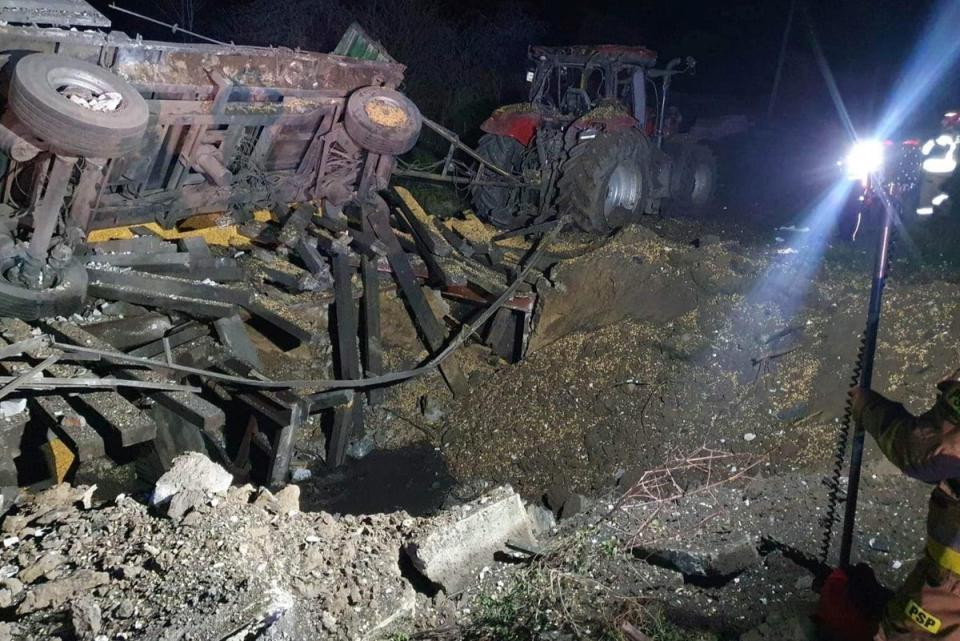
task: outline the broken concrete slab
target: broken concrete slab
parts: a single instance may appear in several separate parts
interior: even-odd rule
[[[634,555],[655,564],[672,569],[686,576],[705,577],[721,577],[732,576],[758,564],[760,557],[751,537],[743,532],[706,538],[673,540],[649,544],[634,548]]]
[[[405,546],[405,550],[421,573],[449,593],[459,592],[469,585],[478,571],[495,560],[493,555],[503,549],[507,540],[536,545],[530,522],[519,495],[510,486],[501,486],[475,501],[453,509],[440,517],[430,530]]]
[[[155,507],[168,501],[178,493],[187,490],[195,490],[207,493],[225,493],[232,483],[233,476],[223,468],[204,455],[196,452],[189,452],[179,456],[174,459],[170,470],[163,474],[158,480],[150,500],[150,505]]]
[[[301,491],[299,486],[295,485],[288,485],[274,495],[276,501],[281,514],[292,514],[300,511],[300,495]]]
[[[571,494],[564,502],[557,517],[561,520],[566,520],[584,511],[589,502],[587,498],[579,494]]]

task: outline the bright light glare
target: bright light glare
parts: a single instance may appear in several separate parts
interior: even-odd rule
[[[960,23],[960,3],[955,0],[941,0],[930,14],[926,27],[910,61],[903,69],[891,94],[883,117],[875,130],[876,135],[884,138],[892,136],[897,129],[949,74],[960,57],[960,40],[957,36],[956,26]]]
[[[883,165],[884,155],[884,144],[877,140],[862,140],[855,143],[848,154],[845,162],[848,177],[853,180],[866,180],[868,176],[879,171]]]

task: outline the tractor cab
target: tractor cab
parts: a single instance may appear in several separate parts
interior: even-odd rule
[[[656,64],[657,54],[646,47],[602,45],[590,47],[586,46],[552,47],[532,46],[528,54],[535,69],[527,74],[531,81],[529,102],[542,108],[555,111],[571,119],[579,118],[606,104],[625,110],[643,127],[649,121],[646,105],[646,71]]]

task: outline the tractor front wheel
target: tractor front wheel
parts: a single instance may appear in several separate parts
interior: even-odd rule
[[[633,130],[599,135],[592,139],[582,141],[572,148],[561,169],[561,175],[558,181],[558,208],[561,216],[567,216],[584,231],[601,234],[606,234],[630,222],[642,213],[650,188],[650,145],[648,139],[640,132]]]
[[[471,186],[470,190],[473,203],[478,216],[489,221],[497,227],[508,229],[522,227],[529,219],[529,213],[521,204],[521,189],[491,185],[476,184]],[[515,173],[521,173],[524,157],[525,147],[518,141],[512,137],[487,133],[480,137],[476,152],[483,158],[499,168]],[[500,177],[488,169],[482,173],[485,179],[495,180]]]

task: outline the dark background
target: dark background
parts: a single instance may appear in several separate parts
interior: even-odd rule
[[[282,45],[322,51],[331,50],[348,24],[356,19],[398,59],[409,66],[407,89],[425,113],[463,132],[472,128],[497,104],[524,99],[525,46],[534,42],[549,44],[594,43],[643,44],[658,50],[662,63],[675,56],[693,55],[699,61],[696,75],[675,84],[680,97],[697,95],[718,113],[741,112],[764,117],[791,0],[766,0],[750,2],[712,2],[697,0],[555,2],[546,0],[507,1],[375,0],[120,0],[121,5],[216,38],[241,44]],[[818,37],[855,123],[868,128],[910,55],[935,3],[930,0],[876,0],[869,2],[846,0],[809,0],[798,5],[784,66],[783,80],[775,114],[779,119],[838,121],[810,46],[810,24]],[[150,38],[178,39],[186,37],[110,10],[105,0],[93,2],[113,20],[115,27]],[[932,121],[959,96],[955,72],[941,91],[922,106],[918,122]]]
[[[798,0],[784,59],[782,82],[775,107],[768,117],[768,106],[791,0],[755,0],[747,2],[710,2],[703,0],[583,0],[563,2],[544,0],[117,0],[123,6],[221,40],[253,45],[298,47],[316,51],[331,51],[350,23],[357,21],[408,69],[404,89],[427,115],[475,142],[482,122],[497,106],[526,100],[526,52],[528,44],[643,44],[658,51],[661,66],[674,57],[693,55],[697,60],[696,73],[675,79],[671,101],[682,111],[686,127],[705,117],[745,115],[751,123],[749,133],[716,145],[728,207],[768,223],[774,217],[798,217],[841,174],[837,167],[852,139],[829,92],[812,43],[818,41],[851,121],[860,136],[870,135],[926,33],[933,17],[947,5],[959,16],[960,0]],[[896,137],[927,137],[937,132],[941,114],[960,105],[960,74],[955,64],[925,99],[911,107]],[[121,30],[153,39],[192,40],[188,37],[108,9],[109,0],[91,0]],[[416,153],[443,154],[441,142],[424,135]],[[922,66],[906,79],[909,84],[925,72]]]

